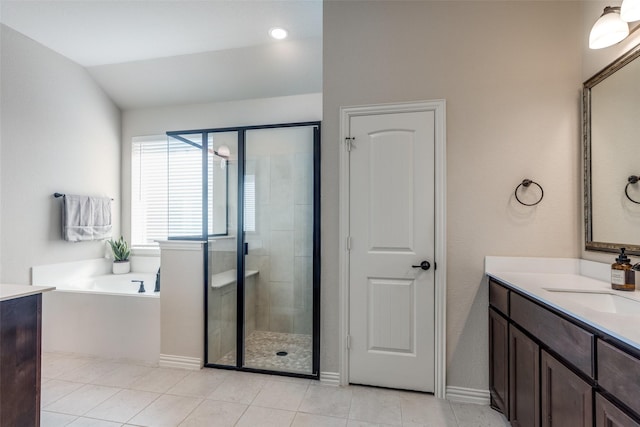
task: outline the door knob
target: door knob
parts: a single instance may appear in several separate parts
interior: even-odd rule
[[[427,260],[423,261],[418,265],[412,265],[412,268],[420,268],[425,271],[430,269],[430,264]]]

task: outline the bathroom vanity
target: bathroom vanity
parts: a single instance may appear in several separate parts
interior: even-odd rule
[[[41,333],[42,293],[56,288],[52,287],[14,285],[0,285],[0,426],[40,426],[41,348]]]
[[[486,257],[486,272],[489,278],[489,333],[491,406],[505,414],[513,426],[640,427],[640,292],[612,291],[606,279],[609,267],[605,264],[569,259],[517,258]]]

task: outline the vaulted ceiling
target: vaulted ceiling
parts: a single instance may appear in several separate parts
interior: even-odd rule
[[[1,0],[0,5],[0,22],[83,66],[121,109],[130,109],[194,103],[214,102],[318,92],[322,91],[322,0],[271,1],[267,0],[147,1],[112,0],[108,1],[43,1]],[[289,31],[289,37],[282,42],[269,38],[268,30],[273,27],[283,27]]]

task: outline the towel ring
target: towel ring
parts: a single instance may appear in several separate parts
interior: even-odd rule
[[[540,203],[540,202],[543,198],[544,194],[544,191],[542,187],[536,182],[529,179],[524,179],[516,188],[514,192],[515,197],[517,201],[521,204],[525,206],[534,206]],[[540,190],[541,192],[540,198],[535,202],[533,203],[526,203],[521,200],[518,196],[518,190],[522,187],[527,188],[532,184],[536,185]]]
[[[640,201],[635,201],[637,200],[632,199],[628,193],[628,189],[630,185],[638,183],[640,181],[640,177],[635,175],[632,175],[628,177],[628,182],[625,187],[625,194],[628,199],[632,202],[640,205]]]

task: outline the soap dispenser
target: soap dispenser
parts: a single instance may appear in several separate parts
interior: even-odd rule
[[[625,253],[625,248],[621,248],[621,254],[616,258],[616,262],[611,265],[611,286],[613,290],[631,291],[635,291],[635,272],[632,267],[630,260]]]

